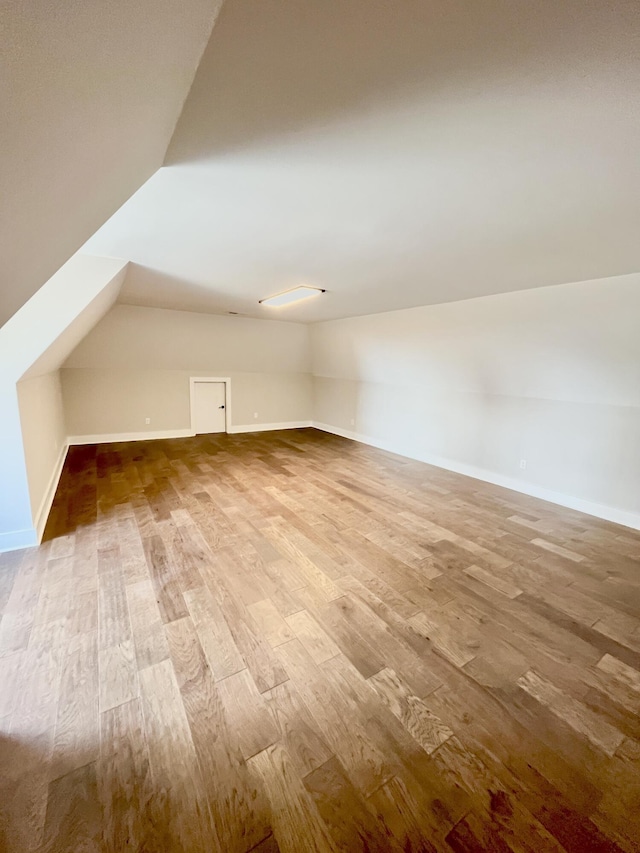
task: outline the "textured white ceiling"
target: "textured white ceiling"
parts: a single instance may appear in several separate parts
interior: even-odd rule
[[[86,250],[133,260],[120,299],[131,303],[214,312],[228,311],[302,321],[320,320],[640,271],[640,4],[635,0],[537,0],[533,3],[504,0],[402,0],[228,0],[221,12],[171,144],[165,164],[87,244]],[[301,283],[327,288],[325,296],[279,310],[257,305],[258,299]]]
[[[0,6],[0,325],[5,322],[160,165],[213,24],[221,0],[28,0],[5,0]]]

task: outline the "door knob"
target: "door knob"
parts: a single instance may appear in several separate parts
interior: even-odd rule
[[[226,406],[223,405],[219,406],[219,409],[224,409],[225,407]]]

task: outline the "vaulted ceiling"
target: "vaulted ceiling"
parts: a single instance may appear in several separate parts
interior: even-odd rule
[[[534,3],[463,0],[225,0],[161,168],[89,240],[83,250],[132,260],[120,298],[128,303],[313,321],[640,271],[640,60],[640,6],[636,0],[538,0]],[[8,247],[8,280],[23,296],[61,262],[159,163],[215,11],[213,2],[145,3],[53,4],[34,29],[46,59],[25,70],[25,90],[41,92],[20,122],[14,143],[26,151],[19,175],[9,176],[19,225]],[[278,311],[257,305],[258,299],[302,283],[327,289],[323,297]],[[63,56],[69,13],[80,43]],[[54,126],[47,144],[40,146],[49,116]]]
[[[162,168],[88,245],[91,250],[121,255],[135,263],[120,297],[129,302],[206,311],[231,311],[309,321],[365,313],[618,274],[640,270],[640,4],[635,0],[538,0],[534,3],[505,0],[402,0],[228,0],[223,6]],[[327,288],[324,297],[284,309],[262,308],[256,300],[301,283]]]
[[[104,3],[97,0],[7,0],[0,5],[0,326],[12,315],[161,164],[213,25],[221,0],[110,0]]]

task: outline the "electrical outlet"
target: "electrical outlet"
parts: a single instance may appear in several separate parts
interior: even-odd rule
[[[256,419],[258,418],[258,413],[256,412],[255,411],[253,416],[255,420]]]
[[[526,469],[527,465],[527,461],[525,459],[521,459],[520,462],[520,469]]]
[[[151,419],[148,417],[146,418],[145,419],[145,424],[149,425],[151,423]]]
[[[350,421],[351,426],[354,426],[355,424],[355,420],[352,418]]]

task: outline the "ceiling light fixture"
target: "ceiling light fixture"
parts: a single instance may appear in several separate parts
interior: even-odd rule
[[[259,300],[259,304],[277,307],[286,305],[324,293],[326,289],[317,288],[303,285],[284,292]]]

